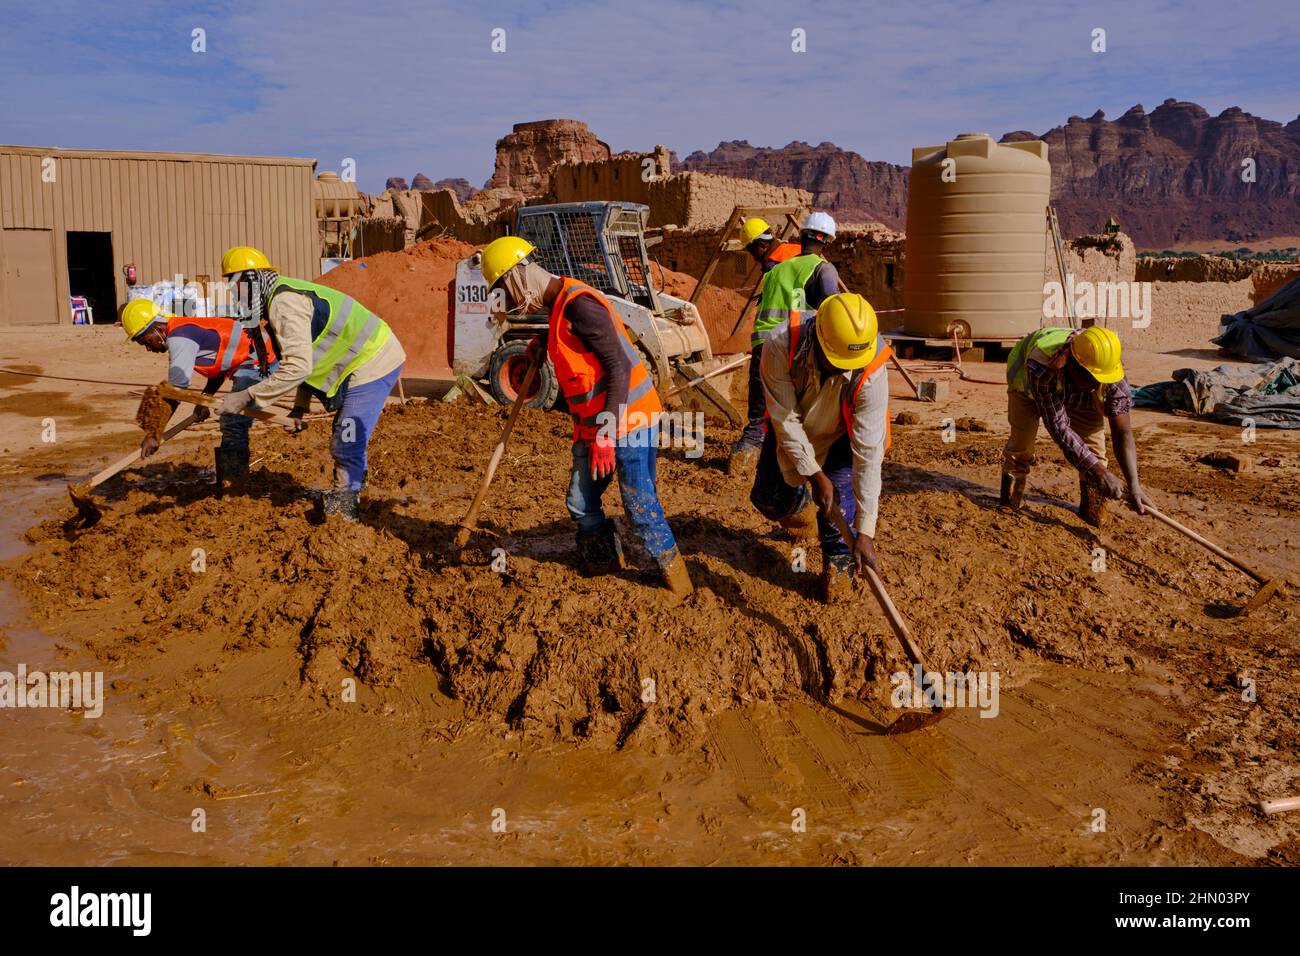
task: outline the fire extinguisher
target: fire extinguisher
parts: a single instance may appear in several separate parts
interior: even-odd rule
[[[127,286],[134,286],[137,282],[137,269],[135,263],[127,263],[124,267],[123,271],[125,275]]]

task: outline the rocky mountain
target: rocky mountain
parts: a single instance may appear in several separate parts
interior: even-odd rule
[[[1053,196],[1066,236],[1096,232],[1113,214],[1141,248],[1166,248],[1187,240],[1220,239],[1247,244],[1252,240],[1277,235],[1300,235],[1300,118],[1286,125],[1256,117],[1234,106],[1213,117],[1200,105],[1168,99],[1149,114],[1138,104],[1116,120],[1107,120],[1101,110],[1086,119],[1077,116],[1039,136],[1023,130],[1005,135],[1003,141],[1039,138],[1047,140],[1053,172]],[[1242,176],[1253,172],[1253,183]]]
[[[543,195],[549,189],[551,168],[562,162],[578,162],[608,159],[612,154],[609,146],[598,139],[585,123],[565,118],[515,124],[511,132],[496,143],[495,170],[485,188],[508,190],[530,197]]]
[[[404,177],[389,177],[385,184],[385,189],[404,192],[410,188]]]
[[[832,211],[838,220],[849,222],[882,222],[894,228],[902,228],[906,214],[907,168],[883,162],[868,161],[858,154],[826,142],[814,147],[798,140],[780,148],[755,147],[743,139],[721,143],[711,152],[696,151],[687,156],[677,168],[757,180],[777,185],[795,186],[813,192],[815,205]]]
[[[442,189],[447,189],[452,191],[461,203],[468,201],[477,191],[465,178],[444,178],[431,184],[428,191],[434,191]]]

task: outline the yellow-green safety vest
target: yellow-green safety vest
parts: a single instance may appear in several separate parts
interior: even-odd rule
[[[1045,327],[1020,339],[1012,349],[1008,357],[1007,370],[1007,381],[1010,388],[1030,398],[1034,398],[1026,364],[1036,349],[1049,359],[1071,338],[1075,330],[1067,327]]]
[[[312,370],[303,384],[329,398],[333,397],[345,379],[374,356],[392,334],[389,326],[379,317],[346,294],[332,288],[303,280],[280,277],[273,286],[267,304],[268,315],[271,303],[280,292],[287,291],[305,294],[313,300],[312,337]]]
[[[802,297],[804,288],[818,265],[826,260],[819,255],[809,254],[793,257],[777,264],[763,277],[761,295],[755,320],[751,346],[757,346],[765,340],[767,333],[789,319],[796,302],[796,293],[798,293],[798,304],[803,307],[807,303]],[[801,312],[810,310],[800,308]]]

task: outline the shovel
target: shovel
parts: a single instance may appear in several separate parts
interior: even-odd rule
[[[521,409],[528,401],[539,367],[538,363],[531,363],[527,369],[523,383],[518,391],[505,425],[497,443],[492,452],[478,491],[455,536],[454,545],[457,550],[464,548],[477,524],[478,516],[485,499],[486,494],[501,460],[510,435]]]
[[[910,633],[909,628],[889,596],[879,575],[869,566],[865,568],[868,582],[875,596],[910,662],[924,674],[929,672],[922,659],[921,654]],[[896,735],[916,731],[930,726],[951,714],[952,709],[939,705],[927,710],[910,710],[902,714],[884,730],[886,735]],[[832,508],[830,516],[848,547],[852,549],[855,541],[837,502]]]
[[[1238,612],[1238,616],[1244,616],[1261,607],[1277,594],[1282,584],[1282,579],[1275,577],[1269,577],[1255,570],[1227,551],[1149,505],[1145,505],[1144,510],[1163,523],[1176,530],[1242,571],[1261,585],[1255,594]]]
[[[70,526],[89,528],[96,524],[103,516],[105,505],[95,499],[90,491],[135,462],[142,460],[142,455],[138,449],[101,470],[87,482],[69,485],[68,489],[70,497],[79,514],[69,522]],[[166,430],[161,437],[160,444],[170,439],[197,421],[196,416],[191,414]]]

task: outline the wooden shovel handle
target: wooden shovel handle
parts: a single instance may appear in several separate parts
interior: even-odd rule
[[[197,390],[181,388],[169,385],[159,385],[157,388],[159,396],[165,399],[213,408],[219,405],[223,399]],[[240,414],[265,422],[291,427],[295,425],[295,420],[273,412],[260,409],[246,408],[241,410]]]
[[[456,547],[463,548],[477,524],[479,514],[489,488],[502,457],[512,430],[534,382],[539,368],[538,363],[530,363],[521,388],[517,394],[500,437],[493,451],[476,495],[461,523],[455,539]]]
[[[90,479],[86,486],[87,490],[94,488],[133,463],[144,459],[138,449],[130,454],[107,466]],[[196,422],[196,414],[191,414],[168,428],[164,433],[159,444],[170,439],[183,430]]]
[[[910,630],[888,594],[878,574],[869,565],[866,569],[867,580],[876,598],[910,661],[926,670],[920,652],[911,635]],[[841,510],[836,503],[832,508],[831,517],[846,545],[852,550],[854,546],[854,539]]]
[[[1160,521],[1183,534],[1242,571],[1261,584],[1266,583],[1269,579],[1264,575],[1258,572],[1227,551],[1149,505],[1145,505],[1145,510]]]

